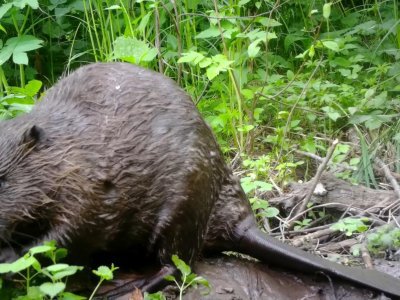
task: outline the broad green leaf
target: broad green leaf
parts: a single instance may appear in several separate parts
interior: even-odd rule
[[[209,80],[211,80],[215,78],[219,73],[219,71],[217,67],[216,66],[212,66],[208,68],[207,67],[206,73]]]
[[[31,300],[36,299],[43,299],[45,295],[40,289],[38,286],[32,286],[28,288],[27,293],[27,299]]]
[[[93,270],[93,273],[101,278],[102,278],[106,280],[112,280],[113,278],[113,273],[112,271],[109,267],[105,266],[99,266],[97,270]]]
[[[274,27],[281,26],[282,24],[274,19],[269,18],[265,17],[260,17],[256,19],[256,22],[258,22],[262,24],[263,26],[270,27]]]
[[[329,19],[331,13],[331,9],[332,3],[325,3],[323,6],[323,16],[325,19]]]
[[[273,189],[273,185],[272,184],[261,181],[255,181],[254,183],[258,186],[260,191],[262,192],[267,191],[271,191]]]
[[[68,268],[55,272],[54,271],[52,276],[51,276],[53,280],[59,280],[66,277],[73,275],[78,271],[82,270],[83,268],[84,267],[72,266],[68,266]],[[110,279],[104,278],[108,280]]]
[[[52,298],[53,298],[63,291],[64,291],[65,287],[65,283],[61,282],[51,283],[53,282],[47,282],[45,283],[44,283],[39,287],[41,291]]]
[[[26,52],[14,52],[13,55],[13,62],[16,64],[21,64],[28,65],[28,57]]]
[[[11,3],[15,6],[21,9],[22,9],[27,5],[31,7],[32,9],[36,9],[39,8],[38,0],[15,0]]]
[[[58,272],[66,269],[70,267],[68,264],[60,263],[58,264],[51,265],[45,268],[47,270],[50,272]]]
[[[339,52],[340,50],[338,43],[334,41],[321,41],[324,46],[325,47],[335,52]]]
[[[218,28],[213,26],[199,33],[196,37],[198,39],[204,39],[216,37],[220,36],[221,33],[220,32]]]
[[[153,60],[157,55],[157,48],[150,48],[147,43],[144,42],[133,37],[126,37],[122,36],[117,38],[114,42],[114,46],[113,57],[115,59],[121,59],[129,62],[138,64],[141,62],[148,62]]]
[[[34,255],[40,253],[44,253],[50,251],[55,250],[55,246],[47,245],[40,245],[38,246],[32,247],[29,251],[30,254]]]
[[[255,58],[259,52],[261,48],[257,45],[263,40],[259,39],[254,41],[249,45],[248,50],[248,54],[250,58]]]
[[[263,213],[264,216],[268,218],[272,218],[278,216],[279,214],[279,210],[277,208],[273,207],[268,207]]]
[[[28,268],[34,264],[38,262],[37,261],[33,256],[28,256],[26,255],[22,257],[10,264],[11,272],[16,273],[17,273]]]
[[[331,107],[325,106],[327,107],[323,107],[322,109],[328,116],[328,117],[334,121],[335,121],[342,116],[341,115],[338,111],[337,111]]]
[[[3,274],[11,272],[11,264],[9,263],[1,263],[0,266],[0,274]]]
[[[38,80],[30,80],[25,86],[26,95],[30,96],[31,97],[35,96],[40,90],[42,86],[42,82]]]
[[[0,19],[10,10],[13,5],[12,3],[7,3],[3,4],[0,8]]]
[[[179,58],[178,63],[191,63],[194,65],[196,65],[204,59],[206,57],[202,54],[194,51],[193,51],[186,53],[182,53],[182,57]]]
[[[42,41],[33,36],[29,35],[23,35],[18,37],[14,37],[7,40],[5,45],[0,51],[0,65],[4,64],[12,55],[16,55],[17,62],[26,60],[18,53],[22,53],[34,50],[42,47]]]
[[[212,59],[207,57],[206,57],[200,61],[199,64],[198,64],[200,68],[205,68],[212,64]]]
[[[191,273],[191,268],[182,260],[176,255],[172,255],[172,260],[174,264],[179,270],[182,274],[183,275],[187,276],[188,275]]]

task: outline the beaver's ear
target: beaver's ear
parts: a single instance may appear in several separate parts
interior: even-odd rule
[[[22,143],[25,144],[35,145],[43,136],[44,132],[42,128],[38,127],[37,125],[33,125],[24,132],[23,135]]]

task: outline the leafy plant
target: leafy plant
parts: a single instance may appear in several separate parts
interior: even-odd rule
[[[166,280],[170,281],[175,283],[179,290],[179,300],[183,299],[183,294],[186,289],[190,287],[195,287],[196,289],[198,285],[205,286],[209,291],[211,288],[207,280],[204,278],[193,273],[192,272],[190,267],[176,255],[172,255],[172,260],[174,264],[181,273],[181,279],[174,278],[176,277],[171,275],[165,277]],[[162,300],[166,299],[164,295],[160,292],[152,294],[145,293],[144,300],[157,300],[162,299]]]
[[[56,248],[54,240],[32,248],[23,256],[11,263],[4,263],[0,264],[0,274],[17,274],[22,278],[22,282],[13,287],[4,287],[4,283],[0,285],[0,299],[30,300],[59,299],[72,300],[82,300],[87,298],[66,291],[66,283],[69,277],[73,275],[84,268],[80,266],[76,266],[57,262],[61,259],[67,256],[67,250],[63,248]],[[117,268],[112,265],[111,268],[101,266],[96,270],[92,272],[100,278],[98,284],[89,299],[92,300],[98,288],[104,280],[111,280],[113,277],[113,273]],[[37,256],[51,260],[51,264],[47,266],[42,265]]]
[[[362,233],[369,229],[369,226],[365,224],[370,221],[369,220],[368,218],[344,218],[339,221],[331,226],[330,228],[333,230],[344,232],[346,236],[350,236],[356,233]]]
[[[392,226],[382,226],[377,230],[366,235],[368,249],[371,253],[376,254],[383,251],[396,249],[400,249],[400,229]]]

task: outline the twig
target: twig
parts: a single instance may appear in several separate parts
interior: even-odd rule
[[[289,221],[288,222],[288,228],[291,229],[294,227],[295,221],[297,221],[303,214],[303,213],[306,209],[307,205],[310,200],[312,196],[316,186],[321,178],[322,174],[331,158],[336,147],[338,143],[338,139],[335,139],[332,144],[328,151],[328,152],[324,160],[320,165],[317,170],[317,172],[313,180],[309,191],[305,198],[303,200],[299,208],[296,213],[296,216]]]
[[[333,225],[331,224],[326,224],[328,225],[323,225],[314,227],[299,229],[300,230],[285,231],[285,234],[289,235],[296,234],[298,235],[299,234],[313,232],[328,228]],[[283,234],[280,232],[276,232],[278,233],[269,233],[269,235],[274,236],[280,236]]]
[[[321,230],[305,235],[300,237],[293,240],[292,241],[293,246],[299,247],[303,245],[306,242],[312,241],[312,240],[329,235],[336,232],[337,231],[329,228],[326,229]]]
[[[360,248],[361,254],[361,256],[363,260],[364,264],[367,270],[368,269],[374,269],[372,259],[367,248],[365,244],[363,243]]]
[[[393,189],[396,194],[398,199],[400,200],[400,187],[397,181],[392,174],[392,173],[389,169],[384,163],[381,159],[376,157],[375,159],[376,163],[383,171],[385,177],[390,183],[393,188]]]
[[[360,242],[356,239],[352,238],[351,239],[347,239],[336,243],[331,243],[325,246],[321,246],[319,249],[319,251],[330,252],[335,252],[340,250],[347,249],[353,246],[354,245],[359,243]]]
[[[300,155],[308,157],[320,162],[323,162],[324,158],[321,157],[317,155],[312,153],[306,152],[299,150],[294,150],[294,152],[300,154]],[[336,165],[340,168],[345,170],[349,170],[354,171],[357,169],[354,167],[353,167],[343,164],[334,164]],[[328,165],[331,165],[332,163],[333,162],[329,162]]]

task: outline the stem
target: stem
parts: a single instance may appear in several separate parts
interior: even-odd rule
[[[0,80],[2,84],[2,86],[4,86],[6,93],[8,93],[9,87],[8,83],[4,74],[3,68],[0,65]]]
[[[94,44],[94,41],[91,29],[91,24],[90,26],[88,11],[86,5],[86,1],[83,1],[84,13],[85,13],[86,21],[88,28],[89,37],[91,42],[94,58],[96,62],[98,61],[96,48]]]
[[[20,78],[21,87],[24,88],[25,86],[25,79],[24,68],[22,64],[19,64]]]
[[[100,286],[104,280],[102,277],[99,282],[93,291],[88,300],[92,300]]]

